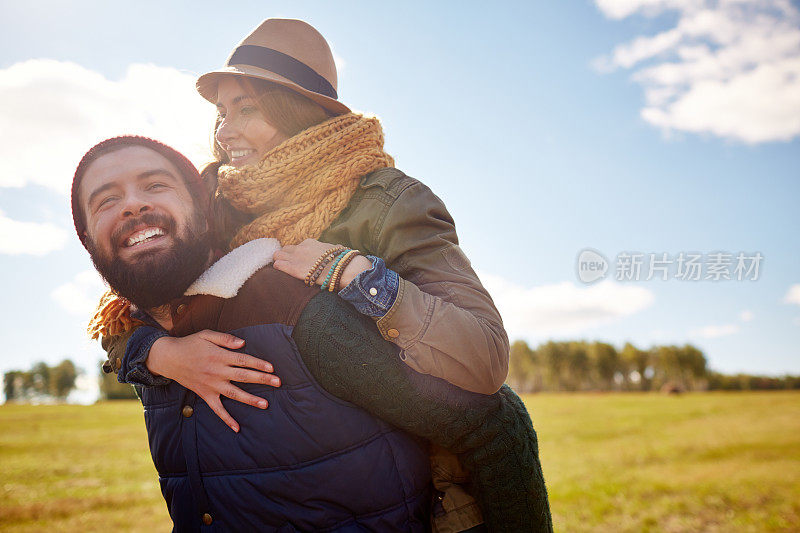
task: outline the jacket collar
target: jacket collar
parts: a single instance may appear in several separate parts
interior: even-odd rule
[[[248,279],[260,269],[272,263],[274,253],[282,247],[276,238],[261,238],[246,243],[234,249],[213,264],[187,289],[184,295],[189,296],[205,294],[222,298],[233,298]]]

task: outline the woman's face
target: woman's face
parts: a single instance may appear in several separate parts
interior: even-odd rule
[[[230,164],[236,167],[257,163],[270,150],[286,139],[274,126],[267,122],[254,99],[242,86],[234,76],[223,77],[218,86],[216,106],[221,120],[215,133],[215,139],[227,154],[230,160]]]

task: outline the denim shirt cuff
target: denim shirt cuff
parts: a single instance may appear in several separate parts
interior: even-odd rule
[[[169,334],[165,330],[145,325],[138,328],[128,341],[118,376],[118,382],[144,386],[159,386],[168,384],[172,381],[167,377],[153,375],[146,367],[146,361],[153,343],[157,340]]]
[[[394,271],[387,268],[383,260],[375,256],[367,255],[367,259],[371,261],[372,267],[356,276],[350,283],[338,292],[339,296],[354,306],[360,313],[370,317],[381,318],[389,311],[397,297],[399,286],[399,275]]]

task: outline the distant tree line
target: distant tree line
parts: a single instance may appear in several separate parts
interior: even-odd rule
[[[52,398],[62,400],[66,398],[74,387],[78,372],[72,360],[66,359],[54,366],[50,366],[43,362],[35,363],[29,371],[9,371],[4,374],[4,381],[3,385],[6,401],[31,401]]]
[[[701,350],[689,344],[682,346],[655,346],[647,350],[642,350],[627,342],[621,350],[608,343],[579,341],[547,342],[533,349],[526,342],[519,340],[512,344],[507,383],[519,393],[546,391],[623,391],[764,390],[800,389],[800,376],[771,377],[745,374],[728,375],[709,370],[706,359]],[[5,372],[3,385],[6,401],[31,402],[51,399],[64,400],[74,388],[78,372],[72,360],[67,359],[53,366],[40,361],[27,371],[16,370]],[[130,385],[118,383],[115,373],[105,374],[101,368],[99,379],[101,399],[136,399],[135,389]]]
[[[707,367],[707,361],[701,350],[689,344],[682,346],[655,346],[644,351],[627,342],[621,350],[608,343],[579,341],[547,342],[533,349],[526,342],[519,340],[512,344],[508,384],[518,392],[523,393],[543,391],[648,391],[659,390],[673,392],[696,390],[745,390],[800,389],[800,376],[769,377],[740,374],[732,376],[712,371]]]
[[[64,400],[75,387],[78,372],[76,367],[71,360],[67,359],[52,367],[43,362],[35,363],[29,371],[12,370],[4,373],[3,385],[6,401],[17,402],[36,402],[56,400]],[[126,399],[137,399],[134,388],[130,385],[118,383],[116,373],[106,374],[100,368],[99,382],[100,398],[109,400]]]
[[[795,376],[787,375],[778,377],[768,376],[761,376],[745,374],[727,375],[715,372],[711,372],[709,376],[709,390],[767,390],[800,389],[800,376]]]

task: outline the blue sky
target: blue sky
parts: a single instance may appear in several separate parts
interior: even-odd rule
[[[776,0],[713,2],[682,0],[589,0],[566,3],[405,2],[401,5],[357,2],[145,2],[129,3],[44,1],[0,4],[0,223],[0,276],[3,295],[0,371],[70,357],[93,374],[102,352],[82,334],[92,303],[102,289],[71,225],[67,192],[76,161],[94,142],[119,133],[144,133],[174,144],[199,164],[206,160],[213,109],[192,91],[193,78],[222,64],[234,45],[265,17],[291,17],[309,21],[330,41],[339,66],[339,98],[355,109],[379,115],[398,167],[425,182],[443,199],[455,218],[463,247],[498,303],[512,339],[595,339],[640,345],[692,342],[703,350],[714,370],[771,374],[800,373],[800,210],[800,26],[797,4]],[[764,257],[757,281],[614,281],[613,264],[607,280],[587,285],[576,278],[576,256],[589,246],[613,262],[619,252],[665,253],[760,252]]]

